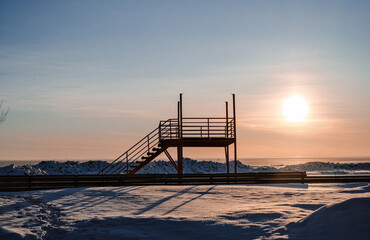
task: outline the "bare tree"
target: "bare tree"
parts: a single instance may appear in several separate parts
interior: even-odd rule
[[[4,123],[7,117],[7,115],[9,111],[9,107],[5,110],[1,111],[0,118],[0,124]],[[5,99],[2,99],[0,105],[0,110],[1,110],[4,100]]]

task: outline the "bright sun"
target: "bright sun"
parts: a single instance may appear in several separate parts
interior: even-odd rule
[[[288,122],[303,122],[306,120],[305,118],[309,112],[308,107],[307,101],[302,97],[299,95],[294,95],[284,100],[283,107],[283,114]]]

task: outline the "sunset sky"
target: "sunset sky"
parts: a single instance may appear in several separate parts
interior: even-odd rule
[[[231,93],[236,93],[238,124],[238,147],[240,157],[284,157],[297,156],[320,157],[370,156],[370,1],[169,1],[0,1],[0,97],[10,109],[6,122],[0,125],[0,160],[33,159],[113,159],[155,128],[160,120],[176,117],[176,104],[179,92],[184,93],[184,116],[224,116],[225,101],[231,102]],[[302,97],[308,103],[308,113],[303,122],[288,122],[283,113],[284,100],[295,95]],[[203,158],[224,158],[223,149],[201,151],[187,148],[184,157]]]

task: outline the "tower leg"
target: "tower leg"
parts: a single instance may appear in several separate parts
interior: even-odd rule
[[[234,170],[235,174],[237,174],[237,140],[236,123],[236,113],[235,98],[235,94],[232,94],[233,102],[233,115],[234,121],[233,119],[234,123],[233,125],[234,129],[234,161],[235,159]]]
[[[227,173],[228,175],[230,171],[229,166],[229,146],[226,146],[225,149],[226,165],[227,169]]]
[[[234,158],[235,162],[234,167],[234,172],[236,175],[237,171],[237,152],[236,141],[235,139],[234,146]]]
[[[177,162],[178,168],[178,174],[183,174],[183,148],[181,144],[179,144],[181,145],[177,147],[178,163]]]

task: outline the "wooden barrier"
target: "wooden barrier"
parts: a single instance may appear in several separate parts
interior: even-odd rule
[[[349,182],[370,182],[370,175],[334,176],[307,176],[305,172],[261,172],[259,173],[218,174],[185,174],[181,175],[175,174],[149,174],[127,175],[46,175],[24,176],[0,176],[0,191],[20,191],[80,187],[98,187],[121,186],[144,185],[203,185],[226,184],[268,184],[291,183],[326,183]]]

